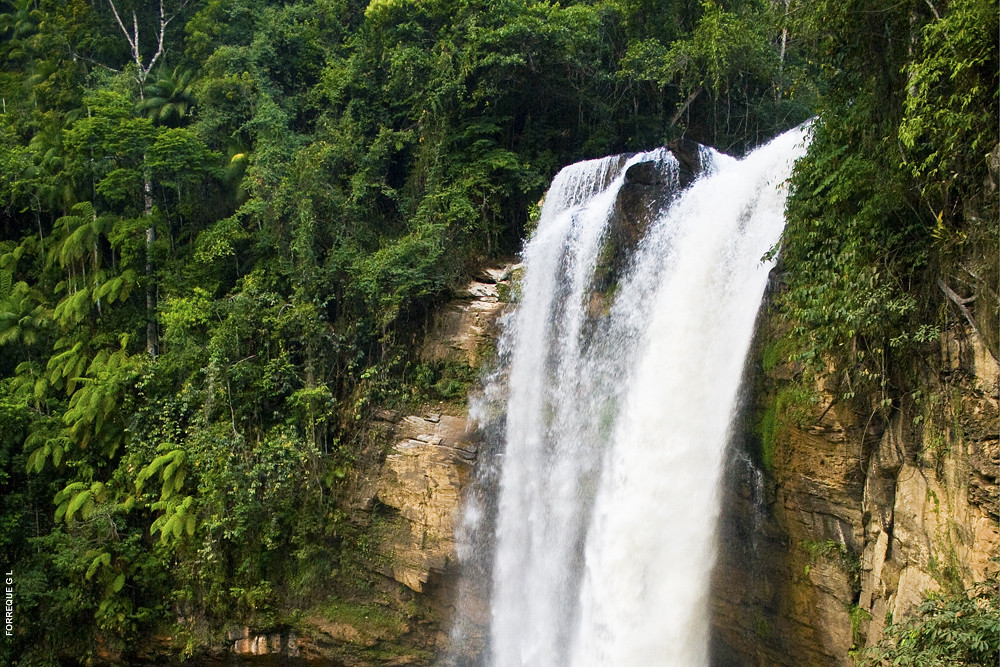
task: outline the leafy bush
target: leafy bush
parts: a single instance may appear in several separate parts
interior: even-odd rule
[[[964,593],[929,596],[915,611],[912,616],[886,627],[884,637],[877,645],[865,650],[859,663],[862,667],[950,667],[956,665],[994,667],[1000,659],[1000,607],[998,595],[998,581],[995,575],[992,580],[977,586],[968,594]]]

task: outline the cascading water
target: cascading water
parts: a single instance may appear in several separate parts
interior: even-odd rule
[[[606,263],[616,200],[631,164],[657,161],[665,178],[677,183],[680,166],[667,150],[579,163],[560,171],[547,194],[537,230],[525,248],[521,303],[507,322],[501,343],[508,365],[490,392],[505,396],[506,426],[500,461],[492,565],[490,640],[486,662],[496,667],[708,665],[709,593],[723,460],[744,362],[770,266],[760,258],[778,241],[783,226],[784,186],[794,161],[804,152],[805,128],[788,132],[739,161],[706,149],[701,152],[702,175],[652,219],[613,288],[596,278]],[[483,514],[472,506],[469,521]]]

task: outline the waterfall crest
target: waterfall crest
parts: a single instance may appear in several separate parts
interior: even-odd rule
[[[760,259],[781,237],[786,182],[795,159],[804,152],[807,130],[799,127],[739,160],[706,149],[700,153],[701,174],[690,187],[667,198],[651,215],[611,286],[602,282],[610,252],[616,206],[630,167],[646,161],[657,163],[662,183],[677,185],[680,165],[666,150],[578,163],[560,171],[548,192],[537,229],[525,249],[521,303],[507,321],[501,343],[507,368],[493,380],[505,386],[486,393],[503,396],[506,419],[496,471],[498,477],[490,597],[490,636],[487,663],[496,667],[708,665],[708,588],[715,551],[715,529],[724,452],[755,319],[771,265]],[[475,508],[471,522],[483,515]]]

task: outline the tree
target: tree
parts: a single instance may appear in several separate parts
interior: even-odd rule
[[[165,39],[167,28],[173,19],[182,11],[189,0],[179,0],[173,11],[168,13],[164,10],[164,0],[159,0],[158,11],[154,19],[154,26],[153,30],[156,47],[151,55],[144,55],[140,39],[139,19],[135,9],[131,11],[132,24],[129,28],[123,21],[114,0],[106,0],[119,27],[129,46],[132,63],[135,67],[135,80],[138,85],[141,97],[151,72],[165,52]]]
[[[159,124],[177,127],[188,119],[195,104],[191,71],[178,66],[171,72],[161,72],[153,83],[147,84],[144,98],[139,104],[139,110]]]
[[[184,7],[188,0],[181,0],[170,14],[164,11],[164,0],[159,0],[158,12],[155,18],[154,37],[156,41],[155,51],[144,62],[144,55],[141,47],[139,21],[136,11],[132,10],[132,24],[130,28],[124,23],[114,0],[106,0],[120,29],[128,44],[140,97],[144,98],[146,85],[150,73],[165,51],[165,36],[170,23]],[[153,196],[153,184],[148,174],[144,174],[143,188],[145,205],[144,212],[150,223],[146,228],[146,306],[147,310],[146,341],[147,354],[154,359],[158,353],[158,338],[156,314],[156,287],[154,279],[155,268],[152,258],[152,249],[156,239],[156,228],[152,218]]]

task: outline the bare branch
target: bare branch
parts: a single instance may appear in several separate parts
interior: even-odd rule
[[[133,40],[132,36],[129,33],[125,26],[113,1],[114,0],[107,0],[110,6],[116,20],[132,50],[134,59],[138,60],[138,49],[137,40]]]
[[[669,122],[671,125],[676,124],[681,117],[687,110],[703,90],[704,86],[702,85],[693,90],[682,105],[674,113]]]
[[[113,0],[108,0],[110,6],[113,12],[115,18],[126,37],[128,37],[128,33],[124,26]]]
[[[175,12],[169,15],[165,12],[163,0],[159,1],[159,25],[157,37],[157,49],[145,67],[142,62],[137,14],[133,11],[133,27],[131,32],[127,29],[113,0],[107,0],[117,22],[130,47],[132,54],[132,58],[140,73],[137,78],[140,85],[144,84],[154,66],[163,55],[165,50],[164,44],[166,29],[172,20],[187,4],[189,0],[184,0],[178,6]]]
[[[966,305],[975,300],[975,296],[965,298],[961,297],[946,284],[943,279],[939,277],[937,282],[940,288],[943,292],[952,302],[956,304],[963,315],[977,336],[982,340],[982,336],[974,318]]]
[[[975,301],[975,296],[969,297],[961,297],[955,292],[939,277],[938,282],[939,286],[942,290],[956,305],[963,306],[974,301]]]
[[[139,31],[136,12],[133,9],[133,29],[134,33],[133,38],[134,54],[133,52],[134,59],[138,67],[141,69],[141,54],[139,48]]]
[[[121,70],[109,66],[94,59],[78,53],[74,50],[70,49],[70,54],[73,59],[86,62],[114,73],[120,73]]]
[[[144,71],[144,75],[148,75],[151,70],[163,52],[163,46],[166,27],[172,19],[174,15],[169,17],[165,17],[163,5],[163,0],[160,0],[159,7],[159,23],[158,44],[157,49],[150,61],[149,65]]]

